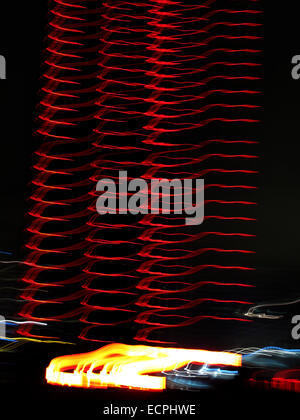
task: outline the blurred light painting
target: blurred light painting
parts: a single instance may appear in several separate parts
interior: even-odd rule
[[[93,388],[121,387],[144,390],[162,390],[166,389],[166,376],[157,376],[165,371],[169,371],[183,367],[187,365],[191,362],[201,363],[207,365],[233,366],[237,367],[241,366],[242,360],[242,355],[226,352],[214,352],[202,350],[154,347],[139,345],[110,344],[100,349],[89,353],[59,357],[52,360],[46,371],[46,378],[48,383],[58,385],[64,385],[76,387]]]

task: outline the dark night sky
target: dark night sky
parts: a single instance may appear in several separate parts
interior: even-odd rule
[[[32,151],[34,142],[32,134],[33,130],[34,108],[38,86],[39,66],[42,43],[42,32],[44,25],[44,20],[47,1],[41,0],[40,1],[18,2],[17,7],[15,2],[7,2],[3,4],[0,19],[0,54],[5,56],[7,63],[7,80],[0,80],[1,97],[0,106],[1,123],[0,127],[1,131],[0,174],[1,179],[0,192],[1,201],[0,220],[0,250],[9,251],[18,254],[20,250],[24,221],[26,190],[26,184],[30,176],[28,171],[29,165],[29,157]]]
[[[265,54],[264,107],[263,137],[261,141],[261,185],[259,209],[259,226],[258,255],[260,260],[260,264],[274,271],[278,268],[298,269],[299,265],[300,203],[300,191],[299,138],[298,140],[300,83],[291,78],[291,60],[294,55],[299,54],[300,48],[297,32],[297,7],[296,2],[287,2],[288,7],[281,7],[273,2],[265,2]]]
[[[289,2],[289,8],[274,6],[274,2],[264,1],[265,11],[264,72],[265,76],[263,98],[264,106],[262,135],[260,149],[261,162],[259,215],[258,228],[258,265],[269,270],[298,269],[298,239],[300,235],[300,196],[299,189],[300,177],[298,127],[298,95],[300,98],[300,83],[291,79],[291,59],[293,55],[300,54],[300,45],[297,45],[297,13],[292,10],[296,2]],[[6,3],[0,17],[1,53],[6,56],[8,65],[8,80],[0,81],[1,97],[0,111],[1,115],[0,193],[1,199],[0,224],[0,250],[7,250],[16,253],[20,252],[24,222],[26,183],[30,178],[29,165],[30,154],[34,147],[34,140],[32,135],[34,118],[34,107],[37,96],[40,57],[45,14],[48,1],[19,2],[17,15],[15,6],[12,2]]]

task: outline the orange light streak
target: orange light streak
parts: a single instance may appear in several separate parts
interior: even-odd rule
[[[185,366],[192,362],[196,362],[211,365],[220,365],[241,366],[243,357],[239,354],[224,352],[215,352],[203,350],[172,348],[155,347],[139,345],[110,344],[98,350],[87,353],[58,357],[52,360],[46,371],[46,379],[48,383],[58,385],[64,385],[76,387],[93,388],[122,387],[145,390],[162,390],[166,389],[166,377],[162,376],[153,376],[150,374],[155,374],[180,368]]]

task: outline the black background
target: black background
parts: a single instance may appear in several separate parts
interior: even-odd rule
[[[300,43],[298,39],[297,2],[290,0],[284,3],[264,1],[264,38],[263,129],[260,141],[260,191],[259,196],[257,253],[258,279],[268,279],[285,285],[296,283],[299,272],[300,200],[299,123],[300,81],[293,80],[291,76],[291,60],[293,56],[300,53]],[[0,22],[0,54],[4,55],[7,61],[7,80],[0,80],[0,128],[1,138],[0,161],[0,250],[12,252],[16,258],[21,255],[23,231],[26,222],[24,218],[26,206],[26,186],[30,179],[30,166],[31,154],[34,149],[36,140],[33,136],[35,119],[34,108],[37,102],[43,34],[46,22],[47,0],[21,0],[1,3]],[[20,380],[20,391],[23,395],[22,412],[28,413],[29,405],[34,403],[39,408],[39,400],[44,398],[46,393],[52,411],[60,410],[59,405],[63,399],[71,412],[74,401],[78,400],[78,391],[72,390],[69,393],[54,389],[36,388],[26,391],[26,377]],[[83,399],[98,401],[91,418],[100,418],[101,409],[104,405],[97,393],[80,394]],[[212,401],[217,398],[220,404],[218,410],[228,410],[225,400],[236,409],[236,397],[233,395],[213,396]],[[117,391],[104,397],[108,399],[129,399]],[[265,400],[264,409],[269,410],[276,399],[273,395]],[[30,374],[28,367],[17,373],[17,377]],[[269,292],[267,286],[262,300],[267,299]],[[292,401],[288,401],[287,411],[293,409]],[[201,404],[209,407],[210,402],[204,402],[202,397]],[[142,398],[132,394],[131,398]],[[146,398],[158,399],[152,395]],[[43,413],[36,407],[36,413]],[[174,400],[175,394],[168,397]],[[40,363],[45,366],[43,358]],[[180,399],[186,398],[182,393]],[[249,400],[254,397],[250,393]]]
[[[47,0],[24,2],[7,2],[1,5],[0,20],[0,54],[6,58],[7,66],[7,80],[0,80],[1,99],[0,104],[1,138],[0,169],[1,184],[0,189],[1,204],[0,217],[0,229],[1,233],[0,250],[11,252],[17,256],[21,253],[22,234],[25,221],[24,216],[26,205],[26,186],[30,179],[30,157],[34,147],[33,131],[34,127],[34,108],[36,103],[39,84],[39,79],[43,34],[47,9]]]

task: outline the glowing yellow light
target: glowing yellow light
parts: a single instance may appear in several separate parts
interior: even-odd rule
[[[220,365],[241,366],[242,356],[238,354],[223,352],[214,352],[202,350],[185,349],[154,347],[138,345],[134,346],[119,344],[110,344],[98,350],[88,353],[59,357],[52,360],[46,371],[46,378],[49,384],[66,385],[76,387],[92,388],[123,387],[147,390],[162,390],[166,388],[166,378],[163,376],[150,376],[154,373],[160,373],[164,371],[170,371],[176,368],[183,367],[192,362],[214,365]]]

